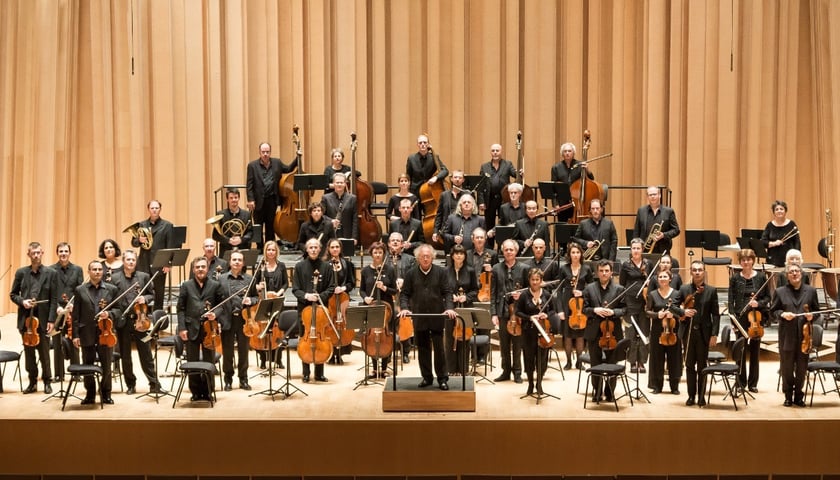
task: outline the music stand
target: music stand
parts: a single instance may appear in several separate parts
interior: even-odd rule
[[[645,394],[639,387],[639,369],[636,368],[635,387],[621,396],[628,395],[631,399],[640,400],[643,398],[649,403],[651,403],[647,396]],[[649,339],[644,334],[633,316],[631,314],[631,323],[645,345],[649,345]],[[614,390],[612,393],[616,401],[621,397],[615,397],[616,393]]]
[[[279,296],[278,298],[266,299],[260,301],[259,306],[254,318],[255,321],[266,321],[264,329],[260,332],[259,337],[261,339],[268,335],[269,339],[268,345],[273,345],[273,326],[283,309],[285,298]],[[269,385],[268,389],[253,393],[249,397],[256,395],[268,395],[274,400],[275,395],[281,394],[287,396],[282,389],[273,389],[272,378],[274,374],[274,367],[276,359],[270,356],[268,369]]]
[[[352,258],[355,253],[355,244],[353,239],[349,238],[339,238],[341,245],[342,255],[347,258]]]
[[[505,240],[514,238],[516,226],[512,225],[508,225],[506,226],[495,226],[495,241],[497,245],[501,245]]]
[[[557,182],[539,181],[538,185],[541,196],[545,200],[551,199],[555,205],[566,205],[572,201],[570,189],[570,185],[562,182]]]
[[[256,265],[256,264],[261,253],[259,250],[253,249],[242,249],[235,251],[243,255],[243,268]],[[235,250],[227,250],[224,254],[223,259],[229,263],[231,255]]]
[[[146,336],[141,339],[142,342],[147,343],[152,340],[154,340],[154,372],[158,387],[156,392],[149,391],[149,392],[135,397],[138,399],[145,397],[153,397],[158,404],[159,402],[159,398],[167,396],[174,396],[172,393],[164,391],[159,377],[158,366],[158,346],[159,332],[169,327],[169,314],[165,314],[160,317],[152,326],[149,330]]]
[[[554,237],[556,249],[555,251],[562,249],[565,254],[565,249],[574,234],[577,231],[578,225],[562,223],[554,223]]]
[[[295,174],[293,187],[295,191],[301,191],[306,190],[310,191],[319,190],[325,190],[328,186],[329,182],[326,176],[322,174],[303,174],[299,173]]]
[[[161,249],[156,251],[153,258],[151,268],[154,270],[162,269],[165,267],[170,267],[170,273],[165,276],[168,282],[167,291],[170,295],[170,306],[173,302],[171,297],[172,287],[172,278],[171,271],[173,267],[183,267],[187,260],[190,249],[171,248],[173,249]],[[155,305],[156,309],[165,309],[163,305]]]
[[[345,313],[346,328],[356,330],[362,330],[366,336],[368,329],[368,324],[370,319],[384,318],[385,310],[385,305],[374,305],[372,306],[348,306]],[[361,386],[376,385],[382,385],[382,383],[375,381],[369,381],[370,366],[371,358],[365,350],[365,356],[364,375],[363,379],[355,383],[354,391]],[[375,362],[380,358],[376,358],[372,360]]]
[[[686,230],[685,235],[685,248],[700,248],[702,251],[704,240],[704,230]]]
[[[458,316],[464,320],[465,324],[464,333],[467,328],[473,328],[474,337],[479,329],[492,330],[494,327],[489,309],[477,307],[471,308],[459,308],[455,310]],[[477,363],[478,347],[476,342],[471,349],[472,359],[472,370],[469,375],[481,377],[475,381],[477,383],[483,380],[495,385],[493,381],[477,372]],[[465,378],[461,389],[465,389]],[[472,327],[468,326],[467,322],[472,322]],[[466,358],[463,363],[466,365]],[[466,356],[466,350],[463,355]]]
[[[483,175],[465,175],[464,178],[463,189],[469,192],[476,191],[476,196],[479,189],[481,187],[480,191],[484,191],[486,187],[484,183],[486,177]],[[476,203],[479,201],[476,197]]]

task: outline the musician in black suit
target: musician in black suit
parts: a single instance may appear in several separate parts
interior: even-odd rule
[[[778,336],[779,342],[780,373],[782,377],[782,390],[785,396],[784,406],[796,405],[801,407],[805,406],[805,397],[803,389],[805,382],[809,352],[802,352],[803,334],[803,329],[807,322],[813,325],[820,317],[820,313],[806,313],[806,311],[815,312],[819,310],[819,304],[816,289],[802,281],[802,270],[799,265],[793,264],[786,267],[786,277],[789,285],[777,288],[769,309],[771,313],[779,322]]]
[[[208,268],[207,259],[202,256],[194,259],[191,263],[191,268],[194,277],[181,283],[178,300],[178,333],[182,341],[186,342],[186,353],[188,361],[202,361],[215,364],[215,349],[204,347],[203,342],[207,333],[203,327],[205,322],[216,318],[216,313],[210,310],[224,299],[223,293],[219,283],[208,276]],[[191,375],[189,379],[189,387],[192,394],[191,401],[210,400],[215,383],[211,375],[209,388],[199,375]]]
[[[346,180],[344,174],[338,173],[333,176],[334,191],[326,195],[321,199],[324,206],[324,214],[331,219],[333,228],[335,232],[335,236],[339,238],[353,238],[354,244],[358,244],[359,232],[359,228],[357,208],[357,200],[356,196],[348,192]]]
[[[398,291],[401,291],[404,280],[405,274],[417,262],[415,257],[403,251],[403,247],[405,243],[402,236],[399,232],[392,232],[389,237],[387,257],[388,256],[387,262],[394,268],[396,277],[396,287]],[[412,338],[401,338],[400,345],[403,357],[403,363],[406,364],[410,363],[410,358],[409,354],[412,343]]]
[[[464,174],[461,170],[453,170],[451,177],[452,188],[441,193],[438,199],[438,205],[434,220],[434,226],[432,240],[436,242],[439,241],[444,242],[439,238],[439,233],[448,228],[448,220],[450,216],[457,211],[462,195],[470,193],[462,188],[465,179]],[[450,250],[445,247],[445,252]]]
[[[504,226],[513,225],[517,221],[525,217],[525,207],[521,200],[521,195],[523,191],[523,187],[521,184],[514,182],[508,186],[510,201],[501,205],[499,212],[499,220],[498,225]]]
[[[603,336],[602,322],[613,322],[612,331],[608,330],[609,323],[603,324],[603,330],[609,331],[616,341],[623,339],[623,335],[621,327],[621,317],[625,314],[624,297],[616,299],[624,293],[624,288],[612,281],[612,264],[609,260],[603,259],[597,263],[598,279],[585,287],[583,292],[584,304],[583,313],[587,316],[587,320],[584,337],[587,341],[592,367],[603,363],[602,355],[605,351],[606,363],[613,363],[616,353],[615,349],[606,350],[600,345],[600,341]],[[600,401],[603,393],[607,401],[613,401],[615,393],[615,377],[602,392],[601,379],[595,376],[592,380],[593,386],[593,401]]]
[[[399,232],[405,240],[403,246],[403,251],[412,255],[416,247],[425,243],[422,221],[412,217],[413,208],[411,199],[405,198],[400,201],[399,211],[400,213],[400,218],[391,222],[390,227],[390,232]]]
[[[672,250],[672,239],[679,235],[680,229],[673,208],[661,205],[661,194],[659,188],[651,185],[647,190],[648,205],[643,206],[638,209],[633,230],[633,237],[643,239],[646,243],[655,225],[659,225],[660,231],[653,236],[654,244],[652,251],[644,253],[661,253]]]
[[[249,211],[239,208],[240,192],[238,188],[233,187],[226,190],[226,196],[227,208],[216,212],[218,215],[222,215],[222,217],[215,226],[212,236],[219,244],[219,256],[224,258],[226,252],[236,248],[241,249],[250,249],[253,231],[251,224]],[[243,231],[241,233],[235,230],[231,231],[231,226],[238,228],[239,226],[235,220],[239,221],[243,227]]]
[[[73,296],[76,287],[84,283],[84,274],[81,267],[70,262],[71,246],[66,242],[60,242],[55,249],[59,260],[50,267],[55,271],[56,288],[52,289],[56,306],[56,315],[66,314],[66,308],[69,301]],[[65,349],[72,365],[80,363],[79,352],[65,336],[68,326],[65,320],[60,332],[51,337],[53,351],[55,382],[63,380],[64,373]],[[58,320],[54,327],[58,328]]]
[[[442,232],[444,247],[444,251],[450,251],[454,245],[460,245],[467,249],[471,249],[473,245],[471,235],[476,228],[484,228],[484,218],[477,215],[475,211],[475,201],[472,196],[468,194],[464,194],[459,200],[458,206],[455,212],[449,216],[445,226]]]
[[[538,210],[538,205],[534,200],[526,202],[525,206],[526,212],[526,217],[516,221],[514,237],[518,242],[520,249],[520,256],[532,256],[531,246],[536,238],[542,238],[548,246],[549,240],[549,234],[547,222],[541,219],[536,218]]]
[[[448,176],[449,172],[447,168],[440,159],[438,155],[433,152],[427,135],[422,134],[417,137],[418,152],[411,155],[407,158],[406,169],[405,171],[411,180],[410,191],[419,197],[420,195],[420,185],[425,182],[431,185],[437,182],[442,181]]]
[[[527,275],[528,267],[523,263],[517,261],[518,245],[514,239],[506,239],[502,245],[503,261],[492,267],[493,277],[491,288],[491,318],[499,333],[502,373],[494,381],[498,382],[510,380],[512,372],[516,383],[522,383],[522,341],[521,336],[514,336],[507,332],[506,326],[511,314],[511,307],[519,298],[521,288],[527,284]]]
[[[230,297],[229,301],[220,308],[218,317],[221,329],[223,355],[224,391],[230,391],[232,387],[234,345],[236,341],[237,369],[239,381],[239,387],[244,390],[251,390],[248,380],[248,369],[249,339],[243,332],[244,322],[242,310],[256,304],[259,300],[255,286],[252,281],[252,276],[244,272],[244,257],[242,252],[234,250],[230,256],[230,270],[219,277],[220,288],[225,298]]]
[[[38,368],[35,357],[36,350],[42,367],[42,380],[44,384],[44,393],[49,394],[53,392],[50,385],[51,377],[49,354],[49,338],[45,335],[51,332],[54,326],[56,312],[54,288],[56,288],[55,277],[55,271],[42,264],[43,250],[39,242],[31,242],[27,249],[27,255],[30,259],[30,265],[16,270],[10,294],[12,300],[18,307],[17,326],[18,330],[22,335],[27,332],[25,320],[30,316],[36,317],[39,321],[37,332],[39,336],[39,343],[34,346],[24,345],[25,367],[29,376],[29,384],[23,393],[33,393],[37,391]]]
[[[322,203],[318,202],[313,202],[307,207],[309,219],[301,224],[297,241],[297,246],[301,251],[305,251],[305,245],[308,240],[314,238],[319,239],[323,251],[326,247],[326,244],[330,239],[335,238],[335,232],[332,223],[332,219],[324,216],[324,208]]]
[[[117,303],[117,308],[120,313],[115,322],[122,372],[124,376],[126,385],[126,393],[130,395],[136,393],[136,377],[133,371],[132,342],[136,347],[140,361],[141,368],[148,381],[151,393],[162,393],[161,384],[155,373],[153,357],[149,343],[141,340],[146,336],[146,331],[138,331],[135,327],[138,316],[134,308],[135,303],[141,309],[145,308],[148,319],[152,322],[152,311],[148,308],[154,297],[154,285],[149,285],[142,295],[138,296],[140,290],[144,288],[149,283],[150,277],[147,273],[136,271],[137,256],[133,250],[128,249],[122,254],[123,269],[114,273],[111,284],[117,286],[119,294],[131,290]]]
[[[551,171],[551,182],[561,182],[570,185],[581,178],[581,175],[583,163],[575,159],[576,152],[576,148],[574,144],[568,142],[561,145],[560,150],[561,156],[561,160],[552,166]],[[573,210],[569,209],[558,213],[557,221],[565,221],[572,217]],[[587,171],[587,178],[594,181],[594,176],[591,171]],[[553,206],[557,206],[559,202],[557,198],[552,198]]]
[[[499,254],[494,250],[487,247],[487,235],[485,229],[480,227],[474,229],[471,236],[473,247],[467,251],[467,263],[473,267],[477,275],[480,275],[482,271],[491,271],[493,265],[499,262]]]
[[[715,287],[706,285],[706,271],[702,261],[692,261],[690,267],[692,281],[683,285],[679,290],[685,308],[685,301],[692,294],[694,299],[694,307],[684,309],[685,318],[679,324],[680,337],[684,346],[688,396],[685,404],[691,407],[695,402],[695,395],[699,394],[697,404],[701,407],[705,405],[704,393],[705,389],[705,378],[701,373],[706,366],[709,349],[716,345],[720,318],[717,291]]]
[[[485,225],[487,229],[491,229],[495,226],[502,202],[502,193],[508,186],[512,178],[516,178],[516,171],[512,162],[502,158],[502,147],[499,143],[490,146],[491,159],[480,166],[480,171],[482,186],[478,191],[479,212],[484,211]]]
[[[280,193],[278,184],[283,174],[289,173],[296,169],[302,153],[299,149],[295,159],[290,165],[284,164],[280,159],[271,157],[271,146],[266,142],[259,145],[259,158],[250,162],[247,167],[246,185],[247,207],[254,215],[254,221],[261,224],[264,238],[256,239],[258,249],[262,249],[266,241],[275,240],[274,221]]]
[[[590,217],[581,221],[571,240],[581,245],[584,251],[595,246],[598,241],[602,242],[591,260],[595,261],[605,258],[614,262],[616,257],[618,240],[617,233],[614,223],[610,220],[603,217],[603,206],[600,199],[597,198],[590,201]]]
[[[297,300],[297,310],[300,316],[309,315],[312,310],[310,306],[322,304],[326,305],[330,296],[334,291],[335,284],[333,279],[332,268],[328,262],[321,259],[320,255],[321,251],[320,243],[315,239],[309,239],[305,246],[307,256],[295,264],[292,281],[292,291]],[[316,363],[314,369],[315,381],[325,382],[329,379],[324,376],[324,363]],[[311,367],[309,363],[302,363],[302,380],[307,384],[310,380]],[[304,325],[303,318],[300,325]],[[310,332],[303,332],[307,336]],[[317,289],[314,288],[317,280]]]
[[[205,238],[202,245],[204,257],[207,261],[207,267],[208,277],[217,281],[223,273],[227,272],[229,268],[228,262],[216,254],[216,244],[212,238]],[[194,272],[190,272],[190,278],[194,278]]]
[[[453,287],[444,268],[433,264],[434,250],[429,244],[423,244],[416,249],[417,257],[417,264],[408,270],[405,275],[400,302],[402,309],[398,316],[417,314],[436,314],[441,316],[433,317],[412,316],[418,352],[421,374],[423,378],[418,387],[422,388],[432,385],[435,374],[441,390],[448,390],[448,375],[444,349],[443,334],[445,323],[443,316],[453,319],[457,316],[453,308]],[[432,349],[434,349],[434,373],[432,369]]]
[[[110,310],[104,310],[118,295],[118,287],[103,281],[103,265],[100,261],[96,260],[89,263],[88,268],[89,281],[76,288],[74,302],[72,307],[73,317],[73,343],[76,348],[81,348],[83,365],[92,365],[98,360],[102,369],[102,375],[99,386],[102,403],[112,404],[111,391],[112,377],[111,373],[113,360],[112,347],[100,344],[100,333],[99,322],[110,318],[112,322],[120,317],[121,311],[116,305],[112,305]],[[86,395],[81,404],[91,404],[95,402],[96,386],[93,377],[85,376],[84,381]]]
[[[140,248],[136,270],[152,275],[152,263],[156,252],[161,249],[179,248],[180,244],[176,242],[174,234],[174,227],[172,223],[160,217],[162,205],[158,200],[152,200],[146,205],[150,215],[148,219],[139,222],[138,226],[152,231],[151,247],[146,248],[150,239],[142,235],[132,238],[131,244],[136,248]],[[153,308],[164,309],[164,296],[166,281],[166,277],[171,267],[163,267],[162,274],[155,277],[154,284],[155,295]]]

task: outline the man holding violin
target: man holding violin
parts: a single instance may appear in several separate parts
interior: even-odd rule
[[[705,378],[701,373],[706,366],[709,349],[716,345],[720,319],[717,291],[715,287],[706,285],[706,273],[703,261],[691,261],[690,270],[692,281],[681,286],[679,294],[683,301],[684,315],[680,320],[679,330],[684,348],[688,396],[685,405],[690,406],[695,405],[695,396],[698,396],[697,404],[701,407],[705,405]]]
[[[49,339],[46,334],[52,331],[55,320],[57,299],[54,293],[55,271],[42,264],[43,249],[39,242],[31,242],[27,249],[27,255],[30,259],[30,265],[16,270],[10,294],[12,300],[18,307],[17,329],[23,335],[25,367],[29,376],[29,384],[24,391],[25,394],[37,392],[38,368],[35,357],[36,350],[42,366],[42,378],[44,385],[44,393],[51,394],[51,372],[49,354]]]
[[[621,323],[621,317],[625,314],[624,301],[615,299],[623,294],[624,288],[612,282],[612,264],[608,259],[603,259],[598,262],[597,267],[598,280],[587,285],[583,291],[584,304],[583,313],[588,317],[584,333],[584,337],[587,341],[592,367],[603,363],[602,352],[606,352],[606,363],[613,363],[617,350],[607,342],[603,341],[611,337],[617,342],[623,338]],[[602,390],[601,379],[595,376],[592,380],[593,386],[593,401],[600,402],[603,393],[607,401],[613,401],[615,393],[615,378],[611,379],[607,388]]]
[[[56,248],[56,253],[59,261],[50,266],[55,272],[56,285],[53,293],[56,300],[56,316],[66,314],[66,307],[72,297],[76,288],[84,282],[84,273],[81,267],[70,262],[71,248],[69,242],[59,242]],[[70,359],[71,364],[79,364],[79,350],[71,346],[72,342],[65,336],[69,324],[65,321],[61,332],[54,332],[52,339],[55,381],[59,382],[63,380],[64,374],[65,350]],[[67,346],[66,350],[63,346]]]
[[[76,288],[74,302],[70,309],[73,314],[73,345],[77,348],[81,348],[83,365],[92,365],[98,360],[103,372],[100,381],[99,389],[102,403],[113,404],[111,394],[113,354],[111,346],[105,345],[100,341],[101,334],[100,323],[119,318],[122,312],[114,304],[110,310],[104,310],[118,295],[118,287],[103,281],[103,264],[97,260],[89,262],[88,269],[89,281]],[[84,381],[87,396],[80,402],[84,405],[95,403],[96,387],[94,380],[91,376],[85,376]]]
[[[115,323],[122,370],[127,388],[126,393],[130,395],[136,393],[136,377],[133,372],[132,349],[132,343],[136,346],[142,371],[147,378],[151,393],[162,393],[161,383],[155,374],[154,361],[149,343],[142,341],[146,334],[147,330],[137,331],[137,321],[140,314],[145,315],[148,319],[152,317],[149,307],[154,298],[154,286],[149,284],[142,296],[138,293],[151,281],[148,273],[136,271],[137,258],[134,250],[128,249],[122,253],[123,269],[115,272],[112,277],[112,284],[118,287],[119,294],[131,290],[118,303],[118,308],[121,313]]]
[[[514,239],[508,239],[503,242],[501,247],[504,260],[492,267],[491,302],[490,312],[493,323],[498,329],[500,346],[502,373],[493,381],[497,382],[509,381],[512,372],[516,383],[522,383],[522,337],[511,335],[506,328],[507,321],[511,319],[512,310],[511,306],[519,299],[523,285],[527,284],[528,280],[527,276],[528,268],[525,264],[517,261],[518,245]]]
[[[244,256],[241,251],[233,250],[230,255],[229,271],[220,276],[219,281],[223,295],[232,298],[220,310],[219,315],[223,353],[224,391],[230,391],[232,387],[234,343],[236,341],[237,367],[240,388],[244,390],[251,390],[248,380],[248,370],[249,338],[243,333],[244,322],[242,310],[258,303],[256,288],[252,281],[252,276],[243,272],[244,262]]]

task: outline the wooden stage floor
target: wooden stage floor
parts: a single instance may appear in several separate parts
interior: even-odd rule
[[[520,399],[526,384],[476,382],[476,412],[458,413],[383,413],[381,385],[353,388],[363,375],[364,354],[356,349],[341,366],[326,365],[327,383],[301,383],[299,358],[292,353],[292,382],[309,395],[297,393],[287,399],[248,395],[269,387],[267,376],[251,379],[252,392],[240,390],[235,378],[233,392],[222,392],[216,379],[218,401],[213,409],[207,403],[190,403],[188,391],[173,410],[171,397],[138,399],[120,392],[116,381],[112,405],[88,407],[71,398],[62,413],[59,398],[44,401],[42,382],[37,394],[21,395],[10,364],[4,379],[5,393],[0,394],[0,423],[6,433],[0,436],[0,454],[3,474],[60,474],[293,475],[608,475],[840,473],[835,441],[840,427],[840,396],[816,394],[813,408],[782,407],[783,395],[775,391],[778,362],[769,357],[762,362],[759,394],[735,411],[730,400],[723,401],[723,385],[716,384],[709,407],[687,407],[684,379],[680,395],[650,393],[643,388],[651,402],[620,400],[618,413],[610,402],[583,408],[583,393],[576,392],[578,370],[549,371],[543,389],[561,399]],[[20,339],[11,328],[13,316],[0,319],[4,332],[0,349],[20,350]],[[406,377],[420,377],[415,358],[398,375]],[[138,395],[147,391],[146,378],[138,378]],[[161,350],[160,367],[162,372],[169,352]],[[458,388],[461,379],[452,376],[449,387]],[[501,371],[497,368],[486,375],[493,379]],[[258,373],[252,353],[251,374]],[[275,389],[283,379],[276,375],[273,380]],[[646,375],[639,375],[642,388],[646,386]],[[167,390],[172,377],[162,376]]]

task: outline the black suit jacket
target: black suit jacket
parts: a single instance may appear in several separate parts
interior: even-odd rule
[[[282,175],[291,172],[297,168],[298,162],[297,158],[288,166],[283,163],[279,158],[269,158],[269,169],[271,170],[275,180],[270,187],[271,191],[266,195],[265,186],[263,185],[260,162],[260,159],[253,160],[247,165],[246,188],[247,201],[255,201],[255,210],[260,211],[265,197],[272,195],[279,196],[278,183]]]
[[[621,294],[624,290],[621,286],[615,283],[611,280],[606,289],[602,289],[599,279],[585,286],[583,291],[584,307],[583,312],[587,317],[586,327],[584,333],[584,338],[589,341],[597,341],[601,336],[601,322],[606,319],[599,316],[594,313],[594,308],[599,307],[603,307],[611,302],[616,301],[608,307],[613,309],[614,315],[611,319],[614,323],[613,336],[618,340],[623,339],[623,330],[621,327],[621,317],[625,314],[624,301],[624,297],[618,300],[614,299]]]
[[[420,269],[419,264],[415,264],[405,274],[400,302],[401,308],[409,310],[415,314],[439,314],[446,310],[453,309],[452,295],[454,291],[447,272],[443,267],[434,264],[426,275]],[[443,317],[413,317],[414,328],[418,331],[425,330],[440,331],[444,329],[445,321]]]
[[[683,285],[680,289],[680,297],[684,302],[689,294],[695,295],[695,301],[694,308],[698,311],[693,318],[687,318],[683,321],[681,321],[679,326],[680,336],[683,340],[684,345],[687,340],[689,329],[699,328],[692,331],[692,335],[700,334],[703,340],[703,344],[708,345],[712,336],[717,336],[719,329],[720,315],[717,291],[714,287],[706,285],[703,292],[698,295],[693,281]]]
[[[99,336],[98,321],[96,317],[101,310],[90,289],[91,283],[86,282],[76,288],[73,309],[73,319],[72,334],[74,339],[78,338],[82,347],[98,346]],[[99,288],[99,299],[109,305],[118,295],[118,287],[102,281]],[[107,311],[110,317],[114,322],[122,312],[115,304]]]
[[[25,333],[25,319],[31,312],[23,307],[23,300],[33,298],[37,300],[47,300],[46,302],[35,305],[32,312],[39,320],[39,332],[45,333],[47,323],[54,323],[56,314],[55,295],[52,290],[57,288],[54,270],[49,267],[41,265],[37,278],[31,274],[31,266],[22,267],[16,271],[10,295],[12,300],[18,307],[17,327],[20,333]],[[33,295],[36,291],[38,295]]]
[[[672,239],[681,233],[674,211],[671,207],[661,206],[655,216],[650,205],[645,205],[638,209],[634,225],[633,234],[634,238],[641,238],[644,242],[655,224],[662,222],[661,231],[664,235],[662,239],[656,243],[652,253],[662,253],[666,251],[671,251],[672,245]]]
[[[418,151],[408,157],[405,172],[409,176],[411,183],[409,188],[412,193],[419,196],[419,189],[421,184],[427,181],[433,176],[437,177],[438,182],[443,181],[448,175],[448,170],[439,157],[431,152],[428,152],[425,156],[421,156]]]
[[[357,197],[347,191],[340,200],[334,191],[323,196],[322,203],[324,206],[324,215],[332,219],[338,219],[340,222],[340,228],[335,231],[335,236],[339,238],[350,238],[358,240],[359,236],[359,217],[357,211]]]
[[[178,301],[178,331],[188,331],[188,340],[195,341],[199,338],[202,320],[201,316],[205,313],[207,302],[211,308],[221,302],[224,298],[222,291],[221,286],[217,281],[207,278],[202,289],[195,279],[185,280],[180,287]],[[217,315],[220,313],[216,311]]]
[[[136,270],[152,274],[152,263],[156,252],[161,249],[180,248],[180,244],[176,243],[174,236],[174,227],[172,223],[161,218],[153,225],[148,218],[140,222],[140,226],[151,230],[153,240],[151,249],[148,250],[140,248]],[[132,238],[131,243],[134,248],[140,247],[140,243],[137,238]]]
[[[528,268],[524,263],[516,262],[512,268],[509,281],[508,280],[508,269],[503,260],[492,267],[491,300],[491,315],[498,315],[500,320],[507,320],[509,316],[508,306],[513,302],[513,298],[506,295],[510,291],[527,286],[528,282],[527,276]],[[499,328],[505,328],[501,324]]]

